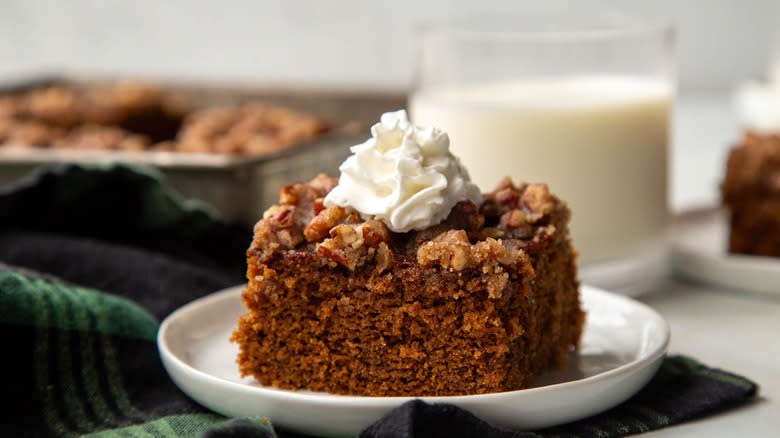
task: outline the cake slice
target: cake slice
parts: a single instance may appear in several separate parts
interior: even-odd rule
[[[255,228],[255,236],[248,253],[248,285],[242,296],[249,312],[241,318],[232,339],[240,345],[239,365],[242,376],[252,376],[265,386],[360,395],[453,395],[504,391],[525,388],[538,373],[553,365],[564,365],[568,352],[578,344],[584,318],[578,299],[575,258],[568,234],[569,209],[542,185],[512,185],[508,180],[487,197],[480,209],[471,202],[458,203],[445,222],[424,231],[393,233],[379,220],[362,221],[357,213],[340,207],[322,208],[321,201],[337,180],[321,176],[307,184],[294,184],[283,189],[280,204],[269,209]]]
[[[726,177],[721,189],[724,206],[729,210],[730,220],[729,251],[735,253],[780,257],[780,135],[761,134],[748,131],[740,144],[731,150],[727,165]]]
[[[353,154],[341,167],[340,180],[321,175],[310,182],[293,184],[282,189],[279,203],[266,211],[254,230],[254,238],[248,251],[248,283],[242,299],[249,312],[241,317],[231,340],[239,344],[238,365],[242,376],[252,376],[262,384],[282,388],[368,396],[420,396],[476,394],[522,389],[549,366],[564,366],[569,352],[578,345],[585,317],[579,302],[574,250],[569,237],[569,208],[542,184],[514,184],[507,178],[492,192],[481,196],[458,161],[448,151],[449,139],[440,130],[411,126],[403,112],[385,114],[366,143],[352,147]]]

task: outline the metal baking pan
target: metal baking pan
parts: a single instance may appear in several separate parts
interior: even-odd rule
[[[279,190],[286,185],[298,181],[307,181],[322,172],[337,177],[339,164],[349,155],[349,146],[362,142],[368,137],[370,127],[383,112],[406,107],[405,94],[397,92],[375,92],[342,90],[238,86],[202,83],[186,84],[144,79],[139,81],[153,83],[185,97],[194,108],[235,104],[251,101],[256,101],[287,108],[325,118],[335,127],[312,142],[301,144],[272,155],[255,156],[149,151],[144,152],[0,147],[0,185],[11,183],[37,167],[66,162],[85,163],[104,163],[108,161],[121,161],[129,164],[150,166],[159,170],[167,182],[185,197],[203,200],[214,207],[224,218],[250,224],[255,223],[266,208],[277,201]],[[0,86],[0,93],[22,91],[38,86],[58,83],[76,87],[97,85],[117,81],[118,77],[62,76],[33,78],[20,82]]]

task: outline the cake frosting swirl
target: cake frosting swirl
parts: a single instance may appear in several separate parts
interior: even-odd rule
[[[444,221],[456,203],[467,200],[479,205],[482,201],[479,188],[471,182],[467,172],[456,157],[449,150],[449,136],[438,128],[416,126],[409,122],[405,109],[383,114],[379,122],[371,128],[372,137],[365,142],[351,147],[352,154],[339,168],[341,173],[338,184],[324,199],[325,206],[352,207],[363,215],[381,220],[394,232],[404,232],[423,229]]]

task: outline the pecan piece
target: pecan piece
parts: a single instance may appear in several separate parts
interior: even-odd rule
[[[297,203],[301,194],[303,194],[305,187],[300,183],[294,183],[296,184],[291,184],[284,187],[280,190],[280,204],[293,205]]]
[[[378,272],[382,272],[388,269],[392,266],[392,261],[393,254],[386,242],[380,242],[377,249],[375,256],[376,264],[376,268]]]
[[[528,224],[528,219],[522,209],[514,209],[501,216],[500,221],[500,225],[506,229],[510,229],[519,227]]]
[[[324,174],[319,174],[309,183],[310,187],[315,190],[319,197],[324,197],[338,184],[338,180],[335,178],[331,178]]]
[[[495,191],[495,200],[500,204],[507,206],[511,208],[517,208],[520,197],[519,193],[511,186]]]
[[[370,220],[361,226],[362,236],[368,246],[377,247],[383,242],[389,242],[391,237],[389,228],[381,221],[377,220]]]
[[[346,217],[346,212],[344,208],[338,206],[326,208],[316,215],[305,229],[304,234],[308,242],[318,242],[328,236],[330,230],[342,220]]]
[[[326,239],[316,247],[318,254],[331,259],[353,271],[359,266],[362,266],[366,261],[368,253],[368,248],[364,243],[362,235],[353,225],[342,224],[335,227],[330,230],[330,238]]]
[[[553,200],[549,191],[547,184],[532,184],[527,187],[522,196],[522,201],[528,211],[527,217],[531,223],[535,223],[545,215],[550,213],[554,207]]]

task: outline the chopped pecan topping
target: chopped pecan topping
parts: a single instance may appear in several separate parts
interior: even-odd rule
[[[324,200],[323,196],[315,199],[313,205],[313,211],[315,216],[319,214],[321,211],[325,209]]]
[[[507,178],[502,181],[497,189],[485,196],[485,203],[482,207],[482,211],[490,224],[495,224],[499,230],[505,231],[504,238],[515,238],[524,239],[533,235],[535,226],[544,223],[543,219],[551,214],[555,210],[557,201],[550,193],[546,184],[530,184],[522,183],[516,186]]]
[[[302,183],[296,183],[295,184],[291,184],[284,187],[280,190],[280,203],[287,205],[293,205],[297,203],[300,195],[305,189]]]
[[[534,223],[552,211],[554,207],[553,199],[546,184],[533,184],[528,186],[522,196],[522,201],[529,213],[527,216],[530,221]]]
[[[353,226],[345,224],[336,226],[330,230],[329,235],[333,238],[339,239],[345,244],[356,248],[362,246],[364,242],[362,235],[362,233]]]
[[[292,206],[284,206],[279,209],[274,215],[269,218],[273,223],[276,226],[280,228],[288,228],[294,224],[294,219],[296,207]]]
[[[321,255],[329,258],[346,267],[352,271],[365,263],[368,250],[361,232],[354,225],[340,224],[331,229],[329,233],[331,237],[325,240],[317,246],[317,252]]]
[[[338,184],[338,180],[335,178],[331,178],[324,174],[318,174],[308,185],[313,191],[318,194],[318,197],[324,197]]]
[[[505,231],[499,229],[494,227],[485,227],[480,231],[479,240],[484,240],[488,238],[499,239],[506,235]]]
[[[364,266],[371,266],[381,273],[399,264],[408,263],[415,259],[422,267],[439,266],[452,272],[462,272],[468,269],[478,270],[479,274],[464,287],[470,290],[481,287],[493,298],[501,297],[510,278],[505,266],[514,265],[523,269],[530,254],[549,244],[551,237],[555,238],[557,220],[540,220],[554,214],[557,208],[568,218],[568,209],[550,194],[546,184],[522,184],[515,186],[506,178],[497,190],[485,196],[485,203],[479,207],[468,201],[458,203],[444,222],[426,229],[404,233],[392,233],[382,220],[362,218],[355,209],[340,207],[324,207],[323,200],[338,181],[321,174],[309,183],[288,185],[280,191],[280,204],[269,208],[255,228],[255,241],[250,251],[260,251],[265,255],[278,251],[306,245],[322,257],[329,259],[329,266],[341,265],[352,271]],[[525,274],[532,277],[534,271],[530,268]]]
[[[302,233],[296,231],[291,229],[284,229],[277,232],[279,242],[283,245],[288,248],[293,248],[303,241],[304,237]]]
[[[378,272],[382,272],[392,267],[393,254],[388,245],[385,241],[377,241],[376,245],[369,244],[365,237],[368,223],[363,224],[341,224],[334,227],[329,233],[331,237],[317,245],[317,253],[344,266],[352,271],[374,260]],[[378,233],[374,231],[367,234],[375,240]]]
[[[344,209],[340,208],[317,210],[317,206],[321,204],[323,196],[327,194],[321,191],[329,186],[335,185],[336,180],[320,174],[312,182],[304,184],[291,184],[280,190],[280,204],[270,207],[263,215],[263,219],[259,221],[255,227],[255,239],[249,251],[258,251],[265,257],[278,250],[286,248],[291,249],[306,241],[313,242],[318,242],[328,237],[331,229],[343,221],[347,213]]]
[[[496,261],[502,264],[513,264],[520,258],[520,252],[510,253],[500,240],[488,238],[475,244],[471,244],[464,230],[452,230],[438,236],[431,241],[427,242],[420,247],[417,254],[418,262],[425,267],[435,263],[459,271],[468,268],[479,267],[492,260]]]
[[[446,268],[452,268],[457,271],[461,271],[470,265],[470,254],[471,244],[465,231],[463,230],[450,230],[421,245],[417,252],[418,263],[424,266],[428,266],[437,263]]]
[[[393,255],[387,243],[381,242],[378,246],[375,257],[377,265],[377,271],[382,272],[392,267]]]
[[[511,187],[506,187],[495,192],[495,198],[496,202],[511,208],[517,208],[520,196],[517,190],[510,186]]]
[[[504,228],[516,228],[528,224],[528,219],[522,209],[514,209],[501,216],[500,223]]]
[[[430,266],[436,264],[455,271],[462,271],[466,269],[481,269],[483,274],[482,280],[486,285],[489,298],[496,298],[500,297],[507,284],[509,276],[502,266],[516,263],[527,255],[520,249],[515,249],[511,251],[503,245],[502,241],[488,238],[475,244],[471,244],[464,230],[451,230],[422,245],[418,250],[417,255],[418,263],[423,266]]]
[[[346,217],[346,212],[344,208],[337,206],[333,207],[325,208],[316,215],[305,229],[304,232],[306,239],[310,242],[319,242],[327,236],[329,235],[330,230]]]
[[[390,231],[386,225],[382,221],[376,220],[369,220],[363,224],[361,228],[362,232],[362,236],[368,246],[375,247],[380,246],[380,243],[385,243],[390,242],[391,236]]]

